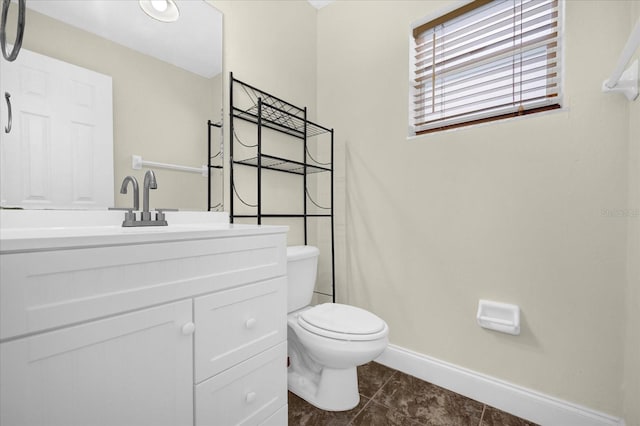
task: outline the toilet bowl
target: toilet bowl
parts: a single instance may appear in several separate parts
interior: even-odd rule
[[[353,409],[359,402],[359,398],[356,367],[371,361],[382,353],[388,344],[388,326],[382,319],[363,309],[352,306],[334,303],[326,303],[312,307],[308,305],[312,298],[317,270],[318,249],[311,246],[294,246],[287,249],[288,303],[288,352],[290,364],[288,368],[288,384],[289,390],[313,405],[324,410],[339,411]]]

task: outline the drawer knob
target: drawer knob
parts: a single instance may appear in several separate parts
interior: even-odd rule
[[[256,320],[255,318],[251,318],[247,320],[246,319],[245,326],[247,329],[251,329],[255,326],[257,321]]]
[[[250,404],[251,403],[255,401],[256,397],[257,396],[255,392],[249,392],[248,394],[247,392],[245,399],[246,403]]]
[[[195,325],[193,322],[189,322],[185,324],[184,324],[181,330],[182,334],[185,335],[190,335],[194,333],[195,329]]]

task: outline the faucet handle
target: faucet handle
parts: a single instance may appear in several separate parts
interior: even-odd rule
[[[174,208],[157,208],[155,209],[156,213],[156,220],[163,221],[165,220],[165,217],[164,212],[168,212],[166,211],[173,212],[178,211],[178,209]]]
[[[132,210],[134,209],[129,208],[125,213],[125,221],[135,221],[136,219],[136,213]]]
[[[130,208],[129,207],[125,213],[125,218],[122,224],[123,227],[131,227],[136,225],[136,213]]]

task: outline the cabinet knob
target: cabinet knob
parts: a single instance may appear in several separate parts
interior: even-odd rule
[[[183,325],[181,331],[183,335],[190,335],[194,333],[195,329],[195,325],[193,322],[189,322]]]
[[[255,392],[250,392],[246,394],[245,399],[246,403],[250,404],[251,403],[255,401],[256,397],[257,396]]]
[[[247,320],[246,319],[245,326],[248,330],[249,329],[253,328],[256,324],[256,322],[257,322],[255,318],[251,318]]]

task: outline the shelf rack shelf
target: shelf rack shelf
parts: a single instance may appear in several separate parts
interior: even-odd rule
[[[315,165],[286,159],[270,155],[262,154],[261,158],[259,157],[252,157],[247,159],[235,161],[235,164],[241,164],[254,167],[258,167],[258,163],[260,159],[262,168],[272,170],[291,173],[300,175],[305,174],[305,168],[306,170],[306,174],[325,172],[331,172],[330,168]]]
[[[301,108],[246,83],[240,81],[231,77],[231,85],[238,84],[250,103],[248,107],[241,107],[231,104],[231,113],[232,117],[246,121],[303,139],[318,135],[325,133],[332,132],[332,129],[327,128],[306,119],[306,108]]]
[[[260,117],[258,114],[258,105],[255,105],[246,110],[235,108],[234,113],[236,118],[241,119],[256,124],[260,121],[262,126],[278,131],[282,132],[301,139],[305,137],[305,123],[306,125],[306,136],[310,137],[322,134],[331,130],[318,125],[297,116],[291,115],[286,111],[268,104],[262,99],[262,109]]]
[[[332,299],[335,303],[335,266],[333,202],[334,198],[333,177],[333,150],[334,134],[333,130],[308,120],[306,107],[299,107],[260,89],[234,78],[230,72],[230,133],[230,220],[233,224],[235,219],[255,219],[257,224],[261,224],[263,218],[298,218],[303,220],[304,228],[304,244],[308,244],[308,218],[330,218],[331,242],[331,271]],[[299,195],[303,196],[303,214],[276,213],[263,213],[262,175],[265,170],[296,175],[303,179],[303,192]],[[303,153],[302,161],[264,153],[262,136],[263,128],[299,139],[302,143]],[[240,159],[235,159],[234,154],[235,135],[234,120],[250,123],[256,125],[256,134],[255,155]],[[235,173],[235,167],[251,167],[256,169],[257,181],[257,202],[253,205],[246,203],[237,192]],[[330,173],[330,207],[318,206],[308,193],[307,176],[318,173]],[[307,142],[310,137],[329,134],[331,161],[327,164],[318,164],[309,158]],[[256,214],[243,214],[236,211],[235,202],[235,197],[246,205],[256,209]],[[308,200],[327,213],[310,213],[308,209]],[[315,292],[324,295],[327,293]]]

